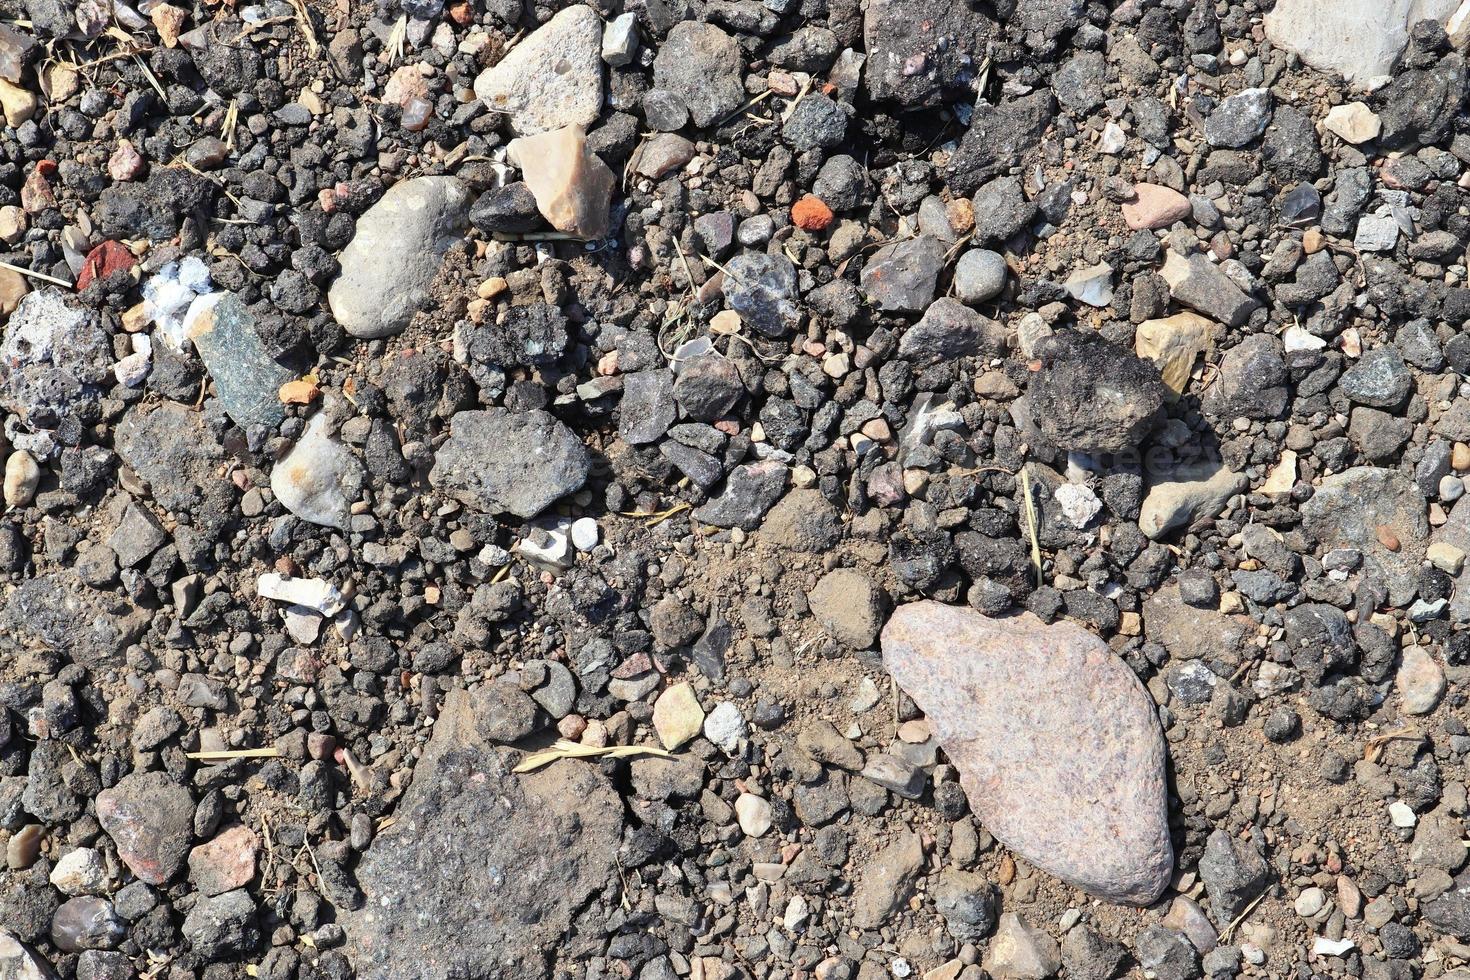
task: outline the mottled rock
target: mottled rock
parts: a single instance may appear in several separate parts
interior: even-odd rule
[[[507,151],[508,159],[519,168],[542,216],[557,230],[586,239],[600,239],[608,234],[611,196],[617,182],[616,174],[587,146],[586,132],[579,126],[569,126],[514,140]]]
[[[188,790],[169,779],[163,772],[133,772],[97,796],[96,807],[98,821],[117,847],[118,856],[138,878],[152,885],[165,885],[183,868],[192,844],[194,804]]]
[[[1149,904],[1166,886],[1174,864],[1167,823],[1163,740],[1151,701],[1133,672],[1098,639],[1070,622],[1047,626],[1030,613],[999,620],[965,609],[923,601],[898,608],[882,633],[883,662],[901,688],[925,711],[935,735],[957,768],[974,813],[992,834],[1035,865],[1100,898],[1120,903]]]
[[[1167,393],[1155,365],[1095,335],[1066,330],[1039,341],[1034,352],[1041,369],[1032,374],[1026,397],[1026,410],[1050,444],[1064,450],[1088,453],[1118,453],[1136,447],[1151,429]]]
[[[190,308],[185,323],[186,335],[200,355],[215,385],[215,390],[225,411],[240,427],[261,426],[275,428],[286,414],[279,396],[280,386],[295,378],[296,374],[273,358],[258,333],[255,318],[242,300],[232,293],[216,293],[200,297]]]
[[[852,903],[854,924],[860,929],[874,929],[887,925],[906,900],[923,865],[923,849],[918,835],[908,831],[879,851],[866,865],[854,889]]]
[[[529,774],[511,774],[519,754],[489,746],[477,736],[467,694],[451,691],[409,788],[396,808],[397,822],[376,837],[356,870],[366,901],[361,910],[339,913],[359,975],[389,980],[446,980],[462,976],[544,978],[550,975],[548,959],[567,933],[575,914],[598,892],[617,883],[615,865],[622,829],[622,801],[596,767],[567,760]]]
[[[1323,479],[1314,496],[1301,507],[1304,529],[1316,539],[1324,552],[1337,548],[1355,549],[1362,553],[1364,564],[1377,571],[1388,587],[1390,601],[1396,606],[1407,605],[1414,597],[1419,569],[1427,546],[1428,526],[1424,499],[1410,477],[1395,470],[1370,467],[1356,467]],[[1398,546],[1391,549],[1385,541]]]
[[[458,178],[443,176],[410,178],[392,186],[357,222],[355,235],[339,257],[341,272],[328,291],[328,300],[334,318],[352,337],[371,339],[397,334],[407,326],[413,315],[428,304],[430,287],[450,246],[460,240],[467,227],[471,192]]]
[[[1376,78],[1389,75],[1409,40],[1409,29],[1421,19],[1429,18],[1443,21],[1458,8],[1459,0],[1279,0],[1263,21],[1267,35],[1275,45],[1298,55],[1304,62],[1319,70],[1336,73],[1355,86],[1364,86]]]
[[[723,287],[725,297],[731,308],[740,315],[741,321],[767,337],[779,337],[790,333],[800,322],[801,314],[795,302],[797,291],[797,272],[791,261],[783,255],[748,251],[736,256],[727,264],[728,275]]]
[[[327,413],[319,411],[308,423],[302,436],[292,448],[271,470],[271,490],[284,507],[303,520],[344,531],[348,529],[351,517],[350,505],[360,494],[364,475],[361,464],[349,449],[331,433]]]
[[[1218,516],[1232,496],[1245,491],[1250,483],[1244,474],[1236,473],[1220,463],[1181,464],[1153,478],[1143,501],[1138,520],[1139,527],[1150,538],[1157,539],[1180,527],[1187,527],[1199,520]]]
[[[429,475],[430,484],[470,506],[487,513],[510,513],[523,518],[532,518],[558,499],[583,487],[592,466],[591,455],[572,431],[550,414],[540,409],[517,413],[498,408],[460,412],[451,419],[449,439],[439,448]]]
[[[684,102],[695,125],[704,128],[721,120],[737,109],[746,98],[742,77],[746,61],[735,39],[715,25],[683,19],[669,31],[654,60],[655,87],[670,92]]]
[[[578,4],[566,7],[515,45],[501,61],[475,78],[474,93],[492,111],[509,115],[511,126],[518,135],[532,135],[569,126],[589,126],[597,120],[603,101],[602,51],[603,23],[592,7]]]

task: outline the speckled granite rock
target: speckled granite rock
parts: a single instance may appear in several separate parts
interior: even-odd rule
[[[1174,860],[1167,825],[1165,749],[1151,700],[1132,671],[1097,638],[1072,623],[1045,625],[1031,613],[996,620],[969,609],[925,600],[898,608],[881,634],[884,665],[899,685],[926,714],[937,738],[958,770],[972,809],[990,833],[1034,865],[1106,901],[1141,905],[1152,902],[1168,883]]]

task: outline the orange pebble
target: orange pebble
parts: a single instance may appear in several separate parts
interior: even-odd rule
[[[808,194],[793,204],[791,211],[792,220],[799,227],[807,231],[823,231],[833,222],[834,215],[830,207],[818,197]]]

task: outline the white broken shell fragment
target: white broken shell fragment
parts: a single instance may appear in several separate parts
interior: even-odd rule
[[[257,582],[257,592],[261,597],[308,608],[328,617],[333,617],[345,607],[347,599],[337,587],[322,579],[293,578],[272,572],[260,575]]]

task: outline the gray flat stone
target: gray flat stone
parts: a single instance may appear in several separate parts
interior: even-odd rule
[[[279,387],[295,377],[295,373],[271,357],[256,329],[255,319],[243,301],[233,294],[222,293],[212,300],[202,298],[187,325],[187,335],[199,353],[215,385],[215,390],[227,414],[243,429],[258,425],[274,428],[285,418],[285,409],[279,398]]]
[[[417,177],[394,185],[358,220],[355,235],[339,257],[341,272],[327,292],[332,315],[350,335],[368,340],[400,333],[429,299],[429,289],[450,246],[461,238],[468,226],[468,212],[472,195],[466,186],[454,176]]]
[[[575,434],[560,421],[543,410],[516,413],[500,408],[460,412],[450,420],[451,437],[440,447],[429,475],[430,484],[469,506],[488,513],[510,513],[523,518],[532,518],[558,499],[581,488],[591,469],[591,455]]]

